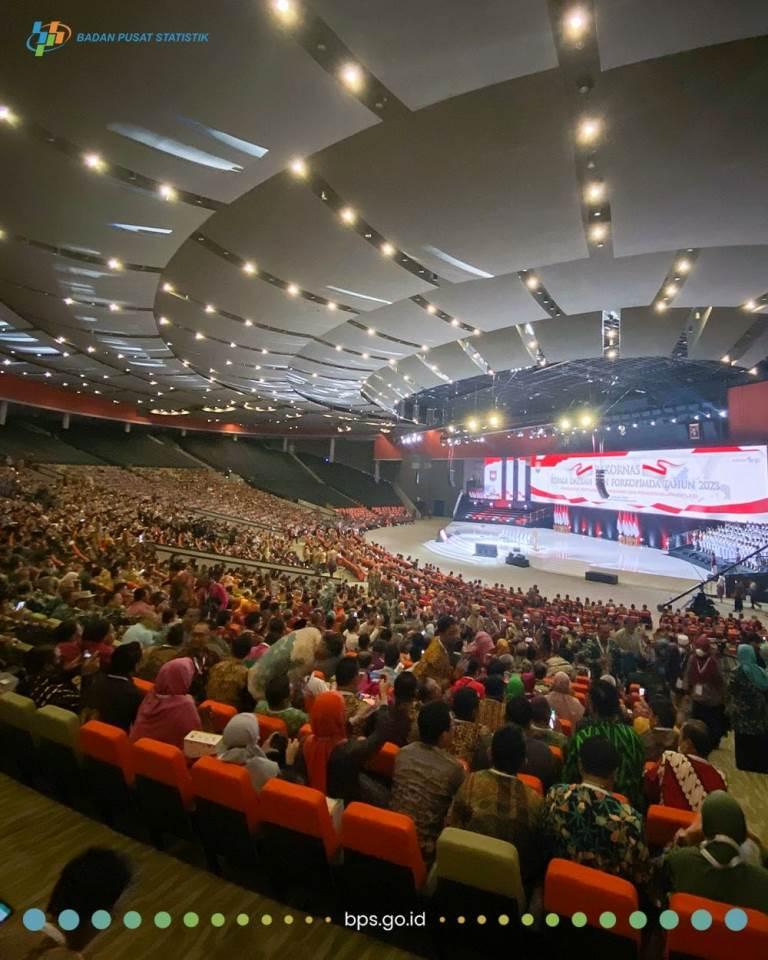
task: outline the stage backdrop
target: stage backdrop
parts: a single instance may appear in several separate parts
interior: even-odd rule
[[[544,454],[523,459],[531,468],[531,499],[536,502],[699,519],[741,522],[768,522],[768,466],[765,446],[606,452],[602,454]]]

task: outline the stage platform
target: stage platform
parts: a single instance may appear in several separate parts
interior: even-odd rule
[[[628,573],[690,581],[701,581],[708,574],[695,564],[678,557],[673,557],[659,550],[641,546],[628,546],[615,541],[558,532],[551,529],[511,527],[461,522],[452,522],[434,539],[424,544],[430,551],[438,556],[484,567],[503,565],[509,551],[523,553],[529,560],[531,566],[551,570],[565,563],[568,569],[561,571],[578,576],[593,568],[619,573]],[[477,543],[495,545],[498,551],[497,558],[476,556],[475,549]]]

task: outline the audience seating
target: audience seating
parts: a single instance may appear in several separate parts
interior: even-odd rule
[[[678,914],[679,920],[677,927],[667,933],[665,957],[674,960],[684,957],[692,957],[698,960],[730,960],[736,954],[749,960],[768,956],[768,916],[762,912],[746,909],[747,925],[742,931],[731,931],[725,924],[725,916],[732,906],[687,894],[677,893],[670,898],[669,908]],[[705,931],[695,930],[690,920],[696,910],[707,910],[712,918],[712,925]]]
[[[32,700],[12,692],[0,696],[0,768],[5,773],[30,785],[34,783],[36,767],[36,751],[34,734],[32,729],[36,708]]]
[[[540,778],[532,775],[522,773],[518,773],[517,778],[522,782],[538,793],[542,798],[544,795],[543,783]]]
[[[560,730],[565,736],[570,737],[573,731],[573,725],[571,721],[564,718],[560,718],[559,721]]]
[[[526,897],[522,883],[518,853],[514,845],[498,839],[447,826],[438,837],[434,873],[436,906],[447,916],[484,914],[493,917],[507,913],[513,924],[526,905]]]
[[[211,720],[214,732],[221,733],[229,721],[233,717],[237,714],[237,709],[231,705],[208,699],[200,704],[199,710],[203,713],[207,710],[210,712]],[[262,722],[260,716],[258,721]]]
[[[38,776],[44,790],[51,795],[72,805],[81,795],[82,759],[80,751],[80,725],[78,716],[72,712],[55,706],[48,705],[38,710],[32,719],[32,727],[37,739],[38,765]]]
[[[561,748],[550,744],[549,749],[553,756],[562,763],[563,759],[563,752]]]
[[[333,890],[333,878],[330,867],[339,852],[340,838],[333,824],[325,795],[313,788],[274,778],[269,780],[259,795],[261,825],[259,847],[278,898],[297,903],[297,891],[310,894],[309,903],[313,897]]]
[[[155,684],[152,682],[134,676],[132,679],[134,686],[144,695],[154,690]]]
[[[396,744],[389,742],[385,742],[381,747],[365,764],[365,769],[371,772],[391,780],[394,775],[394,768],[396,759],[400,749]]]
[[[693,812],[662,805],[655,804],[649,806],[646,815],[645,830],[646,842],[649,848],[662,848],[672,841],[678,829],[686,829],[696,820],[698,815]]]
[[[553,931],[553,938],[568,945],[567,952],[572,955],[596,957],[637,957],[642,934],[630,926],[629,917],[638,907],[638,895],[634,886],[628,881],[613,875],[569,861],[557,858],[550,861],[544,884],[544,910],[569,919],[576,911],[586,914],[587,926],[581,929],[562,924]],[[600,926],[600,916],[605,912],[612,912],[617,920],[609,932]],[[579,944],[574,952],[574,943],[578,938]]]
[[[288,738],[288,730],[284,721],[280,718],[259,714],[257,717],[259,725],[259,740],[262,745],[274,733],[278,733]]]
[[[225,762],[211,756],[198,759],[191,769],[190,774],[197,815],[196,823],[210,867],[219,873],[218,857],[240,864],[253,865],[257,860],[254,835],[259,819],[259,795],[254,789],[248,772],[245,767]]]
[[[189,815],[194,806],[194,798],[190,776],[184,756],[177,747],[147,738],[142,738],[134,743],[135,779],[137,801],[149,830],[153,844],[159,849],[163,849],[165,833],[190,839],[193,835]]]
[[[375,891],[377,903],[383,906],[411,900],[416,892],[422,889],[426,881],[427,872],[420,850],[414,821],[408,816],[354,801],[347,808],[342,817],[341,840],[343,852],[342,883],[345,901],[369,900],[371,891]]]
[[[103,819],[111,825],[119,814],[133,805],[132,789],[135,779],[135,765],[133,748],[124,730],[98,721],[89,721],[80,728],[80,749],[82,753],[85,781]]]

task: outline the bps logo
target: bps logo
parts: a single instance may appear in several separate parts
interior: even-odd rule
[[[60,49],[71,39],[72,31],[69,26],[56,19],[45,24],[38,20],[33,23],[32,31],[26,42],[27,49],[34,53],[34,57],[41,57],[46,53]]]

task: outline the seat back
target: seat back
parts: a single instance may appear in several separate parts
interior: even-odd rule
[[[611,930],[611,934],[633,941],[638,946],[640,942],[640,931],[633,929],[629,922],[630,914],[638,909],[638,896],[635,887],[628,881],[607,873],[566,860],[556,858],[551,860],[545,877],[544,892],[544,906],[547,911],[570,917],[575,910],[586,914],[588,926],[601,929],[600,917],[603,912],[612,912],[616,918],[615,926]]]
[[[555,758],[562,763],[563,759],[563,753],[561,748],[554,745],[550,745],[549,748],[550,751]]]
[[[200,712],[210,711],[211,719],[214,731],[221,734],[228,721],[237,714],[236,708],[231,705],[208,699],[200,703]]]
[[[81,787],[82,760],[79,739],[80,725],[78,716],[72,712],[49,704],[37,711],[33,719],[33,729],[37,736],[38,763],[38,772],[43,788],[49,793],[67,803],[74,803]]]
[[[726,914],[734,908],[730,905],[687,894],[679,893],[670,897],[669,908],[677,913],[679,920],[678,925],[667,933],[665,956],[673,958],[679,956],[694,957],[698,960],[730,960],[735,953],[744,958],[768,957],[768,915],[755,910],[744,909],[748,924],[741,930],[730,930],[725,923]],[[696,910],[706,910],[712,917],[711,927],[704,931],[695,929],[691,921]]]
[[[140,738],[134,745],[136,795],[154,842],[157,846],[162,846],[162,837],[165,832],[189,838],[191,831],[187,814],[192,809],[194,798],[190,776],[183,754],[177,747],[147,738]]]
[[[120,728],[102,722],[93,720],[86,723],[80,729],[80,749],[86,760],[108,765],[119,769],[126,783],[132,786],[135,776],[135,769],[133,748],[125,731]]]
[[[544,795],[543,783],[540,778],[528,774],[518,773],[517,778],[522,782],[538,793],[542,798]]]
[[[520,872],[519,856],[515,846],[507,842],[480,834],[447,826],[438,837],[436,848],[435,876],[439,884],[459,885],[464,890],[482,891],[483,895],[479,899],[492,895],[516,902],[518,910],[522,911],[525,907],[526,900]]]
[[[286,724],[282,719],[261,714],[257,715],[259,726],[259,738],[261,745],[274,733],[279,733],[288,738],[288,730]]]
[[[29,698],[19,695],[14,692],[9,692],[0,696],[0,770],[29,784],[34,780],[36,765],[36,750],[33,726],[36,709],[34,702]]]
[[[395,761],[400,749],[396,744],[389,742],[385,742],[377,752],[366,761],[365,768],[369,771],[389,779],[393,779]]]
[[[347,885],[351,889],[357,888],[377,889],[377,896],[381,899],[382,892],[379,884],[386,875],[392,880],[392,892],[411,893],[422,888],[426,880],[427,872],[419,846],[415,825],[412,819],[408,816],[358,802],[352,802],[343,813],[341,832],[341,844],[344,850],[344,859],[345,870],[353,875],[354,882]],[[387,871],[386,867],[394,866],[400,869]],[[364,882],[368,873],[369,884]],[[406,880],[403,884],[403,873]]]
[[[155,685],[153,682],[133,676],[132,679],[133,684],[137,690],[139,690],[144,696],[148,693],[154,690]]]
[[[648,807],[645,824],[646,843],[651,848],[662,848],[672,841],[678,829],[686,829],[698,818],[696,813],[662,805],[655,804]]]
[[[334,857],[339,847],[339,837],[333,826],[325,795],[312,788],[273,778],[265,786],[260,794],[260,806],[261,820],[264,825],[272,825],[302,836],[315,838],[321,842],[326,858],[330,859]]]
[[[228,810],[235,811],[242,815],[250,831],[254,830],[259,820],[259,795],[253,787],[249,774],[246,768],[237,764],[224,762],[214,757],[208,756],[200,759],[192,766],[190,773],[193,793],[199,808],[201,800]]]
[[[572,735],[573,729],[573,725],[571,721],[564,718],[560,718],[559,721],[560,729],[563,734],[569,737]]]

